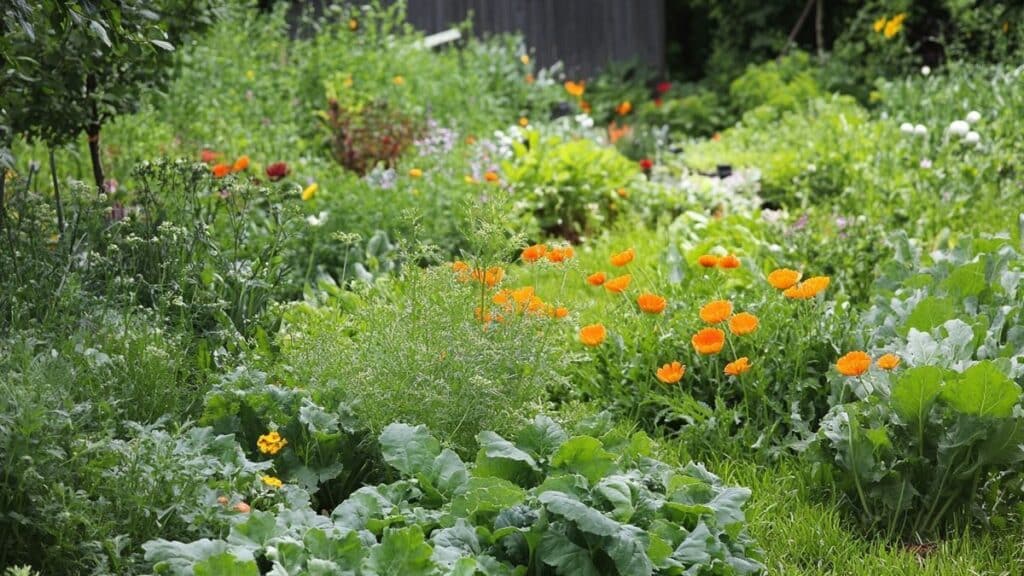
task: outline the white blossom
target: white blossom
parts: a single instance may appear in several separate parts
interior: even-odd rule
[[[981,115],[977,110],[973,110],[968,113],[966,117],[966,121],[970,124],[974,124],[981,120]]]
[[[948,129],[949,132],[955,135],[959,135],[961,136],[965,135],[970,131],[970,127],[968,123],[962,120],[956,120],[951,123]]]

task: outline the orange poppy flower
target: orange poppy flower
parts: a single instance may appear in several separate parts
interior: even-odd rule
[[[489,287],[493,287],[503,280],[505,273],[504,269],[499,267],[492,267],[485,270],[477,269],[472,272],[472,278],[477,281],[485,283]]]
[[[785,290],[797,284],[801,278],[802,274],[798,271],[785,268],[773,270],[767,277],[767,281],[775,288],[779,290]]]
[[[748,357],[742,357],[727,364],[724,369],[724,374],[731,376],[738,376],[748,371],[751,367]]]
[[[631,281],[631,275],[627,274],[607,281],[604,285],[609,292],[618,293],[624,292],[628,287]]]
[[[607,335],[605,327],[600,323],[582,327],[579,332],[580,341],[585,345],[592,347],[596,347],[603,343]]]
[[[718,260],[718,267],[725,269],[733,269],[741,267],[741,262],[738,257],[732,254],[728,254]]]
[[[633,107],[630,101],[622,101],[616,108],[616,113],[620,116],[626,116],[631,112]]]
[[[859,376],[867,372],[871,364],[871,359],[869,355],[862,351],[852,351],[837,360],[836,367],[841,375],[854,377]]]
[[[596,272],[587,277],[587,283],[594,287],[600,286],[604,284],[606,280],[606,274],[603,272]]]
[[[666,299],[657,295],[650,293],[642,293],[637,299],[638,307],[644,312],[650,314],[660,314],[665,310],[667,303]]]
[[[584,94],[585,90],[585,84],[582,82],[565,81],[564,86],[567,93],[574,97],[579,98]]]
[[[466,262],[462,261],[455,261],[451,263],[451,268],[453,272],[459,273],[463,273],[468,271],[470,267]]]
[[[584,100],[580,100],[580,107],[583,112],[587,114],[591,114],[592,110],[591,104]]]
[[[547,259],[553,263],[560,263],[572,259],[576,255],[572,246],[565,246],[563,247],[557,247],[550,250],[547,254]]]
[[[615,121],[609,124],[607,129],[609,141],[612,144],[616,144],[620,139],[629,137],[632,133],[632,127],[626,124],[619,126]]]
[[[554,318],[559,319],[564,318],[568,316],[569,312],[568,308],[564,307],[559,307],[549,306],[548,311],[549,315]]]
[[[620,188],[616,190],[616,192],[620,198],[628,198],[629,196],[629,192],[627,188]]]
[[[894,370],[901,362],[900,357],[891,353],[887,353],[877,359],[876,364],[878,367],[884,370]]]
[[[546,245],[542,244],[536,244],[526,248],[522,251],[521,258],[524,262],[528,262],[530,263],[535,262],[543,258],[548,249]]]
[[[500,323],[504,321],[504,317],[499,314],[493,313],[489,310],[485,312],[479,306],[475,310],[475,315],[478,320],[485,324],[496,322]]]
[[[484,179],[488,182],[498,182],[500,178],[496,172],[492,171],[487,171],[484,175]]]
[[[528,84],[532,84],[536,81],[533,74],[527,74],[525,77],[525,82]]]
[[[686,366],[677,361],[671,363],[665,364],[656,370],[656,376],[661,383],[672,384],[679,382],[685,374]]]
[[[743,336],[755,332],[759,326],[759,319],[754,315],[746,312],[742,312],[731,317],[728,323],[730,331],[735,335]]]
[[[236,160],[231,170],[235,172],[240,172],[245,170],[249,167],[250,161],[249,157],[247,155],[243,155]]]
[[[825,276],[817,276],[808,279],[798,284],[787,289],[783,293],[784,296],[791,299],[807,300],[813,298],[826,289],[830,283],[830,278]]]
[[[731,302],[727,300],[715,300],[702,307],[699,313],[701,320],[709,324],[717,324],[727,319],[732,314],[733,306]]]
[[[626,250],[615,254],[611,256],[610,261],[613,266],[620,267],[628,264],[634,260],[635,256],[635,251],[632,247]]]
[[[203,163],[210,164],[214,163],[220,155],[218,152],[208,149],[203,149],[201,152],[201,160]]]
[[[215,178],[223,178],[231,172],[231,167],[225,164],[216,164],[211,169],[212,173]]]
[[[718,257],[710,254],[706,254],[699,257],[698,260],[699,265],[705,268],[713,268],[717,266],[719,261]]]
[[[723,331],[716,328],[704,328],[696,333],[691,339],[691,343],[699,354],[706,355],[716,354],[723,349],[725,342],[725,335]]]

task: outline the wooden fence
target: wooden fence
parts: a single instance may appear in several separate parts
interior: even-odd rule
[[[567,73],[573,77],[589,77],[613,62],[635,61],[663,71],[665,52],[665,0],[406,0],[408,21],[418,29],[428,34],[440,32],[466,20],[471,13],[474,33],[481,35],[509,32],[521,32],[527,44],[534,52],[538,64],[546,67],[558,61],[563,62]],[[312,6],[316,12],[322,12],[324,4],[333,0],[292,0],[293,14]],[[335,0],[356,3],[360,0]]]
[[[521,32],[526,42],[534,51],[539,64],[544,67],[561,60],[571,76],[590,76],[612,62],[636,60],[660,71],[663,67],[665,49],[664,0],[407,0],[408,19],[417,28],[428,33],[438,32],[466,19],[471,12],[474,32],[478,34]]]

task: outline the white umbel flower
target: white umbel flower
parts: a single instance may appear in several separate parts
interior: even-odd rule
[[[903,122],[900,126],[901,133],[906,134],[913,134],[914,130],[914,125],[908,122]]]
[[[956,120],[951,123],[948,129],[948,131],[952,134],[961,136],[965,135],[970,131],[970,127],[968,123],[962,120]]]
[[[914,134],[918,136],[926,136],[928,132],[927,127],[922,124],[917,124],[914,128]]]
[[[977,110],[972,110],[967,114],[966,119],[967,123],[972,125],[976,123],[981,120],[981,115]]]
[[[926,65],[921,67],[921,74],[924,76],[929,76],[931,72],[931,70],[929,66]]]
[[[964,143],[976,145],[980,142],[980,134],[975,131],[969,131],[964,137]]]

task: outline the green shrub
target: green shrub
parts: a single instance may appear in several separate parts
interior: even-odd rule
[[[725,486],[698,464],[677,469],[653,459],[651,441],[641,433],[630,436],[612,430],[599,419],[589,421],[572,437],[549,418],[538,417],[511,441],[489,431],[478,434],[480,448],[475,465],[465,463],[453,452],[443,447],[425,428],[393,423],[379,437],[384,457],[402,479],[392,484],[362,488],[325,518],[303,510],[256,511],[234,525],[228,540],[202,540],[187,544],[158,539],[147,544],[147,556],[159,574],[187,574],[217,567],[238,575],[258,574],[254,557],[266,558],[278,571],[350,571],[357,573],[423,575],[445,573],[513,573],[598,575],[710,573],[762,574],[757,550],[745,532],[742,507],[750,491]]]
[[[544,136],[539,132],[531,130],[526,133],[526,141],[513,143],[515,158],[503,163],[502,171],[513,191],[522,197],[521,210],[534,217],[543,232],[575,241],[613,223],[626,206],[617,190],[629,186],[638,175],[637,165],[611,148],[603,147],[588,139],[565,141],[556,136]]]
[[[748,66],[745,72],[730,83],[729,94],[733,107],[741,114],[751,114],[763,119],[770,119],[788,111],[799,109],[806,103],[822,95],[812,71],[809,57],[804,53],[798,52],[777,60],[770,60],[761,64]]]

